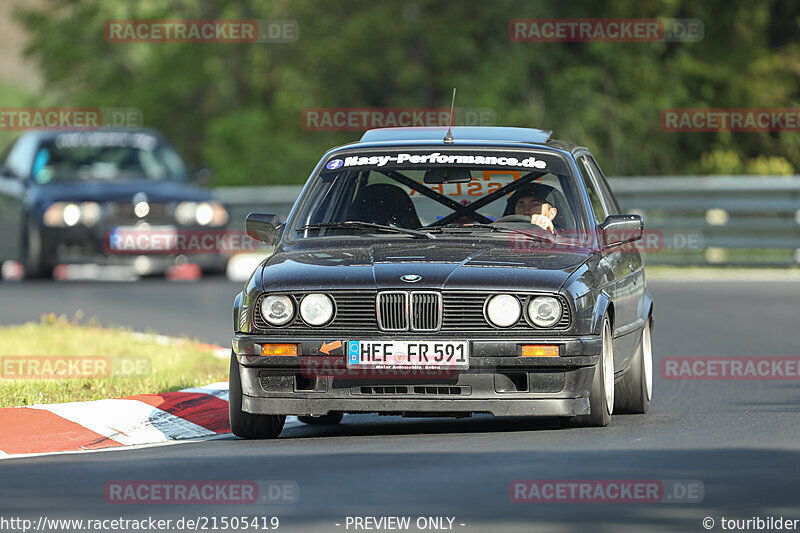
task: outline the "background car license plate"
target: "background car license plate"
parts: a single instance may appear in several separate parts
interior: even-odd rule
[[[427,368],[469,368],[468,341],[369,341],[347,340],[348,366],[414,367]]]

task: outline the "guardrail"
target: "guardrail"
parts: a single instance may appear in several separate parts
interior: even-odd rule
[[[658,253],[647,253],[647,264],[686,265],[710,265],[785,267],[800,264],[800,176],[638,176],[610,178],[611,185],[624,211],[642,214],[645,218],[646,229],[658,232],[664,238]],[[243,229],[244,218],[248,212],[256,211],[274,213],[285,219],[300,191],[300,186],[218,188],[215,196],[229,208],[232,229]]]

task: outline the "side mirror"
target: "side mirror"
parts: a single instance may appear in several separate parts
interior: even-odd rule
[[[271,214],[251,213],[247,215],[245,226],[247,235],[256,240],[272,245],[276,244],[279,236],[278,228],[281,224],[280,219],[277,215]]]
[[[213,171],[208,168],[202,168],[196,172],[192,175],[192,179],[196,184],[201,185],[207,185],[212,180],[213,176]]]
[[[606,218],[600,226],[603,247],[608,247],[637,241],[641,239],[643,235],[644,225],[641,215],[611,215]]]

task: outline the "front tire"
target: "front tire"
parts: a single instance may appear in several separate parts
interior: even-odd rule
[[[242,390],[239,364],[236,356],[232,351],[231,355],[229,381],[229,422],[233,434],[246,439],[270,439],[277,438],[283,429],[286,417],[282,415],[262,415],[247,413],[242,410]]]
[[[652,383],[653,369],[651,335],[651,317],[647,321],[642,333],[642,341],[635,353],[628,371],[618,385],[617,400],[614,408],[616,412],[627,414],[643,414],[648,411],[652,394]]]
[[[575,426],[582,427],[604,427],[608,425],[614,408],[614,370],[613,337],[610,320],[607,315],[603,320],[601,357],[595,369],[590,396],[591,414],[574,417],[572,421]]]
[[[25,232],[22,238],[22,251],[21,258],[24,268],[24,275],[26,279],[30,279],[51,278],[53,268],[45,257],[43,247],[41,233],[37,225],[29,220],[25,227]]]

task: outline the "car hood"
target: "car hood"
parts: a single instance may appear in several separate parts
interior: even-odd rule
[[[574,271],[587,260],[592,251],[585,248],[553,252],[542,251],[522,253],[512,251],[506,243],[490,245],[485,243],[453,244],[429,241],[412,243],[385,243],[346,249],[329,247],[286,251],[280,251],[268,259],[262,268],[262,281],[265,290],[396,289],[464,289],[487,288],[493,290],[534,290],[557,291]],[[415,274],[422,277],[418,282],[402,282],[401,277],[407,274]]]
[[[39,201],[45,203],[56,201],[132,202],[134,195],[143,192],[151,203],[164,203],[187,200],[194,201],[202,201],[210,198],[210,191],[191,184],[178,182],[156,182],[149,180],[122,180],[120,181],[96,181],[57,183],[31,188],[31,194]]]

